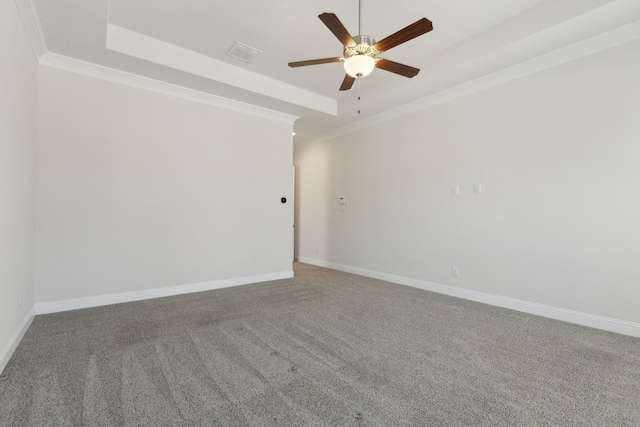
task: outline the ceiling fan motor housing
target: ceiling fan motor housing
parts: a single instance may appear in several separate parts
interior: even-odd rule
[[[349,58],[356,55],[364,55],[372,57],[372,58],[380,52],[374,47],[376,41],[373,37],[365,35],[359,35],[352,38],[357,44],[353,46],[345,46],[344,53],[344,58]]]

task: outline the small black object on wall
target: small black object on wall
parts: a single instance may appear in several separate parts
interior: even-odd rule
[[[283,204],[287,202],[287,199],[284,197],[283,197],[279,200],[281,200],[281,204],[282,202]]]

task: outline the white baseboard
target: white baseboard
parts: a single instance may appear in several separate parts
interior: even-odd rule
[[[20,324],[12,336],[6,348],[2,352],[0,356],[0,374],[3,372],[10,359],[30,326],[35,316],[35,310],[33,307],[28,313],[24,320]]]
[[[107,305],[123,303],[156,298],[225,288],[235,286],[292,278],[293,276],[293,270],[282,272],[203,282],[199,283],[130,292],[112,294],[81,298],[39,303],[35,304],[35,313],[39,315]]]
[[[567,322],[636,337],[640,337],[640,324],[592,314],[545,305],[482,292],[475,291],[416,279],[379,272],[310,258],[300,257],[299,262],[327,268],[409,286],[438,293],[492,305]]]

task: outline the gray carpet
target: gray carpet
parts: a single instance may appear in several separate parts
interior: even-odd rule
[[[0,426],[127,425],[166,426],[329,426],[530,425],[593,426],[640,425],[640,340],[326,269],[296,263],[294,279],[36,317],[0,380]]]

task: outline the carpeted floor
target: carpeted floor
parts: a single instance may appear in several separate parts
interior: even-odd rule
[[[223,426],[473,426],[530,425],[593,426],[640,426],[640,339],[582,327],[380,281],[296,263],[294,279],[36,317],[0,380],[0,426],[63,426],[68,425]]]

